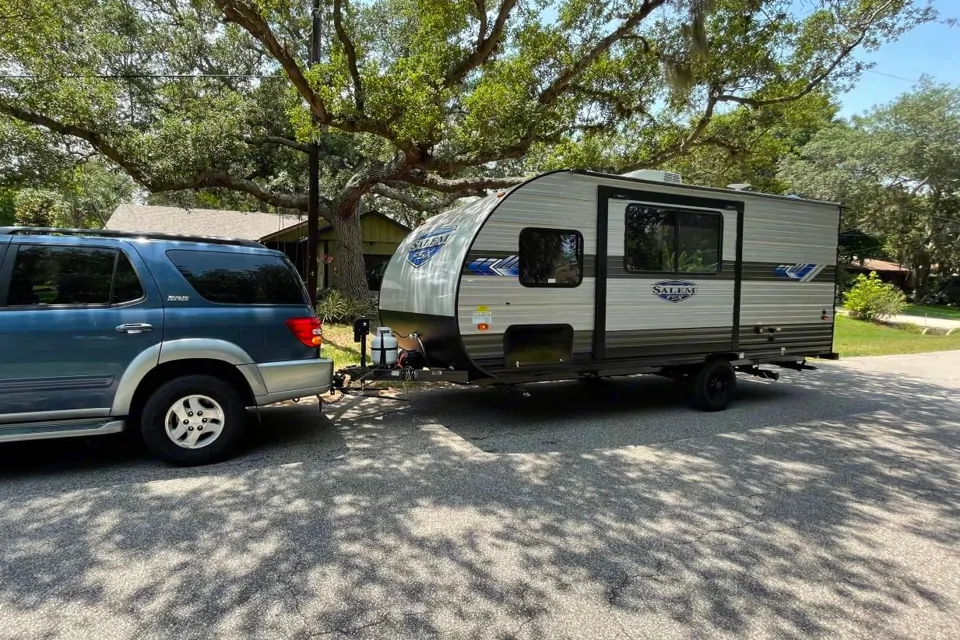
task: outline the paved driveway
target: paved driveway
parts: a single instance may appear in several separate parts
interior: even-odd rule
[[[493,390],[460,389],[416,395],[410,404],[355,398],[328,408],[328,418],[318,422],[314,405],[272,409],[249,451],[235,461],[206,469],[175,470],[122,451],[111,440],[0,447],[0,638],[434,638],[694,638],[721,637],[956,638],[960,627],[960,352],[828,363],[815,372],[785,374],[779,383],[744,380],[740,402],[724,413],[702,414],[684,408],[672,384],[656,378],[534,386],[531,398],[505,398]]]

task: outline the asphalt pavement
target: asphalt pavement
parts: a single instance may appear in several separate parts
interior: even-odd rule
[[[407,402],[353,397],[327,407],[322,419],[314,403],[269,409],[236,460],[193,470],[169,468],[111,438],[0,446],[0,639],[76,639],[523,638],[960,638],[960,352],[818,363],[817,372],[785,372],[779,382],[743,378],[740,398],[725,412],[707,414],[688,409],[672,381],[650,378],[530,385],[530,398],[507,396],[497,390],[466,388],[413,393]]]

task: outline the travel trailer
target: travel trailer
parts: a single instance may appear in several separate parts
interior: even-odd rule
[[[739,372],[777,379],[760,364],[810,370],[806,358],[832,358],[840,204],[783,196],[683,184],[678,174],[654,170],[615,175],[566,169],[540,175],[506,191],[477,200],[433,217],[405,239],[389,262],[380,287],[380,322],[396,337],[401,352],[396,365],[380,359],[378,368],[417,379],[451,379],[474,384],[502,384],[651,373],[669,376],[688,384],[693,404],[707,411],[727,407]]]

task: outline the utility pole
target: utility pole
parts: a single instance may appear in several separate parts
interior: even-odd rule
[[[310,144],[309,157],[307,234],[307,287],[312,305],[316,306],[318,285],[319,207],[319,142],[315,140]],[[309,61],[310,66],[319,62],[320,54],[321,28],[320,0],[313,0],[312,15],[312,31]]]

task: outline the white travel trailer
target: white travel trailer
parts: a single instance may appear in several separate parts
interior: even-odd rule
[[[728,404],[739,371],[776,379],[777,374],[758,368],[761,363],[806,370],[806,357],[832,358],[840,204],[735,190],[684,185],[677,173],[648,171],[619,176],[567,169],[540,175],[509,190],[470,203],[430,219],[403,242],[387,266],[380,290],[380,321],[397,336],[401,348],[415,354],[413,371],[439,375],[444,371],[474,384],[511,384],[535,381],[655,373],[687,381],[695,404],[706,410],[722,409]]]

